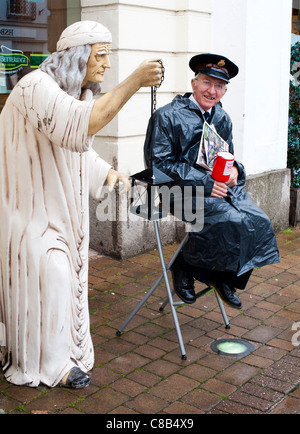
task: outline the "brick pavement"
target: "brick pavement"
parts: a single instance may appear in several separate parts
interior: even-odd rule
[[[300,320],[300,226],[288,233],[282,232],[277,235],[282,263],[255,270],[245,291],[238,292],[243,303],[243,311],[225,307],[232,327],[226,331],[214,293],[207,294],[191,306],[182,306],[177,309],[188,360],[182,360],[169,306],[162,314],[158,310],[165,296],[165,287],[162,283],[144,306],[133,319],[119,338],[115,333],[161,272],[157,250],[126,260],[120,261],[105,257],[92,256],[90,260],[89,292],[91,327],[95,351],[95,366],[91,374],[91,386],[79,391],[60,388],[49,389],[43,386],[35,389],[8,384],[0,372],[0,408],[4,413],[19,414],[36,413],[130,415],[149,414],[179,415],[200,414],[300,414],[300,346],[292,345],[292,337],[300,343],[300,336],[294,334],[300,329],[292,331],[292,326]],[[253,352],[241,359],[230,356],[221,356],[212,351],[211,342],[226,337],[243,338],[256,346]],[[176,247],[172,245],[164,248],[166,260],[171,256]],[[204,288],[202,284],[197,284],[198,289]]]

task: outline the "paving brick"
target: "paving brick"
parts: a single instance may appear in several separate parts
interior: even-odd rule
[[[151,393],[156,396],[163,399],[168,402],[172,402],[179,399],[191,390],[195,389],[199,384],[199,382],[181,375],[175,374],[156,385],[151,389]]]
[[[267,388],[286,394],[290,392],[294,389],[294,385],[288,382],[289,383],[264,375],[264,373],[255,377],[251,380],[252,382],[261,386]]]
[[[255,367],[243,363],[239,363],[231,366],[225,369],[215,377],[217,379],[236,386],[241,385],[248,381],[259,372],[259,368]]]
[[[273,276],[271,276],[273,277],[266,282],[280,287],[283,288],[297,281],[298,279],[294,272],[283,272]],[[296,268],[298,266],[296,266],[292,268]]]
[[[134,381],[138,382],[138,383],[147,387],[151,387],[153,386],[160,381],[161,381],[161,377],[157,375],[151,373],[144,370],[136,370],[127,376],[128,379],[132,379]]]
[[[273,294],[279,291],[279,289],[277,285],[266,283],[261,283],[249,289],[249,293],[265,298],[266,297],[268,297]]]
[[[256,355],[250,354],[250,355],[244,358],[243,361],[248,364],[254,366],[261,368],[265,368],[270,366],[273,363],[272,360],[262,357]]]
[[[184,396],[181,400],[187,404],[207,412],[209,411],[222,401],[221,397],[217,395],[201,389],[196,389]]]
[[[164,358],[166,360],[168,360],[174,363],[178,363],[181,366],[185,366],[189,363],[192,363],[202,358],[205,353],[202,350],[191,345],[185,345],[186,354],[187,360],[181,360],[181,353],[179,347],[172,351],[166,354]]]
[[[19,402],[0,393],[0,410],[4,412],[9,412],[19,406],[20,404]]]
[[[291,322],[291,324],[295,322],[299,322],[299,313],[294,311],[295,310],[290,310],[289,308],[285,308],[276,314],[285,318],[288,318]]]
[[[252,407],[244,405],[240,403],[234,401],[227,400],[219,404],[215,409],[215,413],[218,409],[224,413],[231,414],[260,414],[262,413],[258,410]]]
[[[271,414],[290,414],[288,415],[295,414],[300,414],[300,399],[298,399],[291,397],[287,397],[273,409],[270,413]]]
[[[106,366],[110,369],[116,372],[118,372],[125,375],[145,365],[149,362],[149,359],[147,359],[136,354],[132,353],[128,353],[117,357],[109,362]]]
[[[287,369],[288,365],[286,363],[285,366],[280,363],[280,367],[278,364],[271,366],[264,370],[264,375],[277,379],[283,382],[294,384],[296,385],[296,384],[300,383],[300,373],[298,369],[298,373],[294,366],[293,370],[289,369]]]
[[[180,374],[196,380],[201,383],[205,381],[210,378],[214,377],[215,376],[217,372],[215,370],[202,366],[198,364],[193,364],[189,366],[188,366],[180,371]]]
[[[288,342],[284,340],[277,338],[275,339],[273,339],[268,342],[269,345],[272,346],[283,349],[289,351],[291,351],[293,348],[292,342]]]
[[[77,400],[76,396],[71,393],[65,389],[61,389],[57,388],[57,389],[48,392],[42,395],[39,399],[35,399],[30,402],[24,406],[25,411],[29,412],[36,411],[47,411],[50,413],[55,413],[68,407]]]
[[[82,412],[77,409],[73,408],[67,408],[60,413],[60,414],[75,415],[83,414]]]
[[[260,320],[249,316],[247,315],[241,315],[231,320],[230,323],[232,325],[236,325],[244,328],[250,330],[256,327],[260,324]]]
[[[286,270],[298,264],[299,262],[299,256],[298,256],[291,254],[289,254],[282,258],[281,257],[281,262],[278,264],[277,265],[278,268],[282,268]]]
[[[263,325],[261,325],[246,333],[243,336],[244,339],[252,340],[253,341],[262,343],[266,343],[276,336],[281,332],[281,329]]]
[[[240,391],[245,393],[265,400],[270,401],[274,404],[279,401],[284,397],[283,393],[278,392],[270,389],[265,388],[267,387],[262,387],[256,384],[250,383],[246,383],[245,385],[241,387]]]
[[[240,391],[236,391],[238,392],[235,392],[230,396],[229,401],[234,401],[244,405],[248,407],[250,407],[260,411],[261,412],[265,412],[271,408],[273,406],[274,402],[251,395]]]
[[[129,408],[124,405],[120,405],[122,406],[117,407],[108,413],[108,414],[117,415],[126,415],[135,414],[139,414],[138,412],[134,411],[135,410]]]
[[[88,397],[83,401],[77,403],[76,408],[87,414],[105,414],[111,412],[115,408],[119,406],[128,400],[128,396],[124,394],[107,387],[98,391],[98,392]]]
[[[100,367],[102,368],[95,368],[92,370],[91,377],[91,383],[99,387],[104,387],[108,384],[112,383],[121,378],[121,375],[110,370],[104,367]]]
[[[296,398],[300,399],[300,386],[299,386],[291,393],[291,397],[292,396]]]
[[[206,366],[219,372],[234,364],[235,363],[235,359],[234,358],[220,355],[218,355],[215,353],[210,353],[212,354],[208,354],[199,360],[197,363],[201,365]]]
[[[144,369],[162,377],[167,377],[173,374],[179,370],[179,369],[178,365],[173,363],[166,360],[157,360],[153,362],[148,364],[144,367]]]
[[[140,384],[127,378],[121,378],[113,383],[111,386],[114,389],[130,397],[134,397],[138,395],[139,394],[144,392],[146,388]]]
[[[160,358],[167,353],[166,352],[162,350],[156,348],[149,345],[145,345],[138,347],[135,351],[136,353],[146,357],[152,360],[159,358]]]
[[[172,414],[179,415],[184,415],[186,419],[189,419],[189,415],[196,414],[205,414],[205,412],[192,406],[186,404],[182,402],[176,401],[178,402],[173,403],[164,409],[164,413],[172,415]]]
[[[168,339],[166,339],[163,337],[158,337],[152,340],[151,341],[151,345],[163,349],[163,350],[168,352],[173,350],[176,348],[178,348],[178,342],[175,342]]]
[[[293,298],[288,296],[284,296],[279,292],[275,294],[274,294],[266,299],[269,301],[269,302],[277,304],[283,307],[287,306],[293,302],[294,300]]]
[[[257,305],[247,310],[247,315],[248,315],[258,320],[264,320],[268,318],[272,315],[272,312],[270,310],[264,309],[257,307],[262,303],[258,303]]]
[[[280,292],[283,296],[287,295],[285,296],[291,297],[295,299],[299,299],[300,296],[299,291],[299,279],[298,282],[285,287],[280,290]]]
[[[43,393],[37,388],[30,388],[25,386],[21,386],[9,385],[9,387],[5,390],[5,394],[11,398],[18,400],[20,405],[20,403],[24,404],[31,401],[32,400],[37,398]],[[1,393],[0,395],[0,409],[1,407]]]
[[[201,388],[218,395],[224,397],[226,397],[232,394],[236,389],[237,388],[233,385],[213,378],[207,381],[201,385]]]
[[[274,327],[285,329],[287,329],[287,328],[291,329],[291,320],[282,316],[278,315],[274,315],[264,321],[264,325]]]
[[[126,407],[133,409],[139,413],[146,414],[156,414],[164,410],[169,404],[169,403],[158,397],[153,395],[151,392],[147,392],[138,396],[132,400],[126,403]]]
[[[262,345],[252,354],[256,355],[275,361],[281,359],[287,352],[284,350],[267,345]]]

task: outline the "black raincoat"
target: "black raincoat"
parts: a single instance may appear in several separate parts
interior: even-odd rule
[[[241,163],[235,162],[239,172],[238,185],[231,189],[233,194],[228,194],[227,198],[223,199],[210,197],[214,183],[211,173],[196,164],[203,127],[204,119],[198,106],[189,98],[190,94],[176,96],[173,102],[157,110],[151,118],[149,122],[144,148],[147,167],[156,167],[174,179],[175,183],[182,187],[188,185],[204,187],[204,226],[202,230],[197,232],[190,232],[188,240],[183,249],[183,254],[185,261],[193,266],[211,270],[231,272],[240,277],[254,268],[279,262],[279,255],[275,235],[269,219],[263,211],[259,209],[244,189],[246,178],[245,170]],[[209,123],[214,125],[219,135],[228,143],[230,152],[234,154],[232,138],[232,123],[230,118],[219,103],[213,109]]]

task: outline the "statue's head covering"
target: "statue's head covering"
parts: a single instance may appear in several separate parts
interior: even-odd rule
[[[112,36],[109,30],[101,24],[93,21],[81,21],[73,24],[69,26],[63,31],[57,44],[57,51],[62,51],[73,47],[90,44],[91,45],[97,43],[112,43]]]

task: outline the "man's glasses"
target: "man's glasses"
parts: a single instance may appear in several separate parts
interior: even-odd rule
[[[226,86],[226,84],[221,83],[217,83],[215,84],[211,82],[208,80],[201,80],[197,79],[201,84],[202,87],[207,90],[213,86],[215,87],[216,91],[220,92],[225,90]]]

